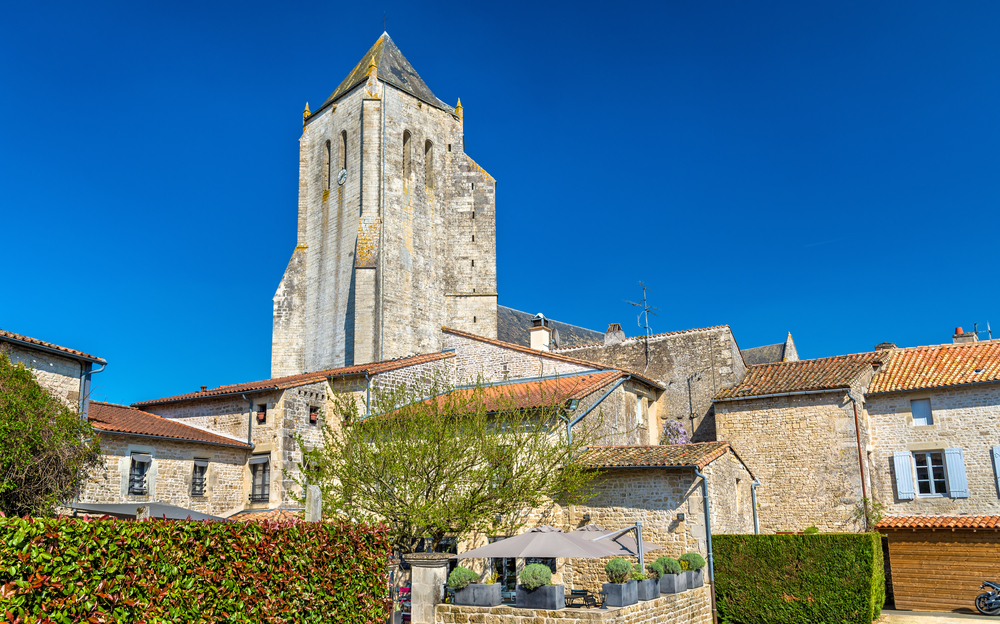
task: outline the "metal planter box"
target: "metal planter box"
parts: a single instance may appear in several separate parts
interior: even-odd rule
[[[515,606],[518,608],[526,608],[552,610],[564,609],[565,605],[565,601],[564,584],[543,586],[531,591],[519,584],[516,587],[516,601]]]
[[[642,581],[637,581],[637,590],[638,600],[645,601],[654,600],[660,596],[659,580],[655,578],[649,578]]]
[[[688,570],[683,572],[682,575],[686,577],[686,589],[692,589],[702,587],[704,583],[704,568],[696,570]]]
[[[660,579],[660,592],[664,594],[676,594],[681,593],[687,589],[687,575],[683,572],[678,574],[664,574]]]
[[[631,580],[623,584],[603,583],[603,589],[606,595],[606,606],[613,607],[620,607],[632,605],[638,603],[638,590],[636,581]]]
[[[466,606],[491,607],[500,605],[502,601],[501,596],[501,586],[499,583],[487,584],[477,584],[473,583],[460,590],[455,590],[455,604]]]

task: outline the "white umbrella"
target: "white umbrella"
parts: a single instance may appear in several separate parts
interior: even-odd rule
[[[498,541],[491,544],[455,555],[452,558],[485,558],[489,557],[500,558],[527,557],[589,558],[602,558],[619,554],[618,550],[599,542],[594,542],[583,537],[565,533],[561,529],[544,525],[529,530],[519,535]]]
[[[635,530],[635,526],[620,530],[609,530],[593,524],[588,524],[571,532],[570,535],[579,535],[591,540],[614,533],[619,533],[618,537],[609,537],[596,543],[602,544],[615,551],[615,555],[626,555],[637,556],[636,538],[624,532]],[[659,545],[648,542],[644,539],[642,543],[642,554],[665,548]]]

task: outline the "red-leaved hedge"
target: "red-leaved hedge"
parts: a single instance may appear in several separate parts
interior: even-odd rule
[[[295,524],[224,522],[93,520],[66,518],[42,519],[0,518],[0,618],[13,622],[150,622],[333,622],[351,624],[385,622],[389,611],[386,567],[389,551],[385,529],[346,523],[301,523]]]

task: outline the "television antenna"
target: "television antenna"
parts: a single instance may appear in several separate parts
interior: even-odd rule
[[[988,340],[992,340],[992,334],[989,322],[987,321],[987,330],[978,330],[978,323],[974,323],[974,333],[977,337],[981,333],[987,333],[988,337]]]
[[[648,288],[640,281],[639,283],[643,290],[643,297],[639,303],[626,300],[628,304],[642,309],[637,316],[637,325],[644,330],[644,341],[646,364],[644,371],[648,369],[649,361],[649,354],[648,341],[651,334],[651,329],[649,323],[649,315],[658,316],[653,310],[657,310],[659,308],[650,306],[649,307],[647,295]]]

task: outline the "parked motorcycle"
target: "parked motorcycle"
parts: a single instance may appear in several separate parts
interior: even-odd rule
[[[995,583],[988,581],[984,581],[980,589],[987,589],[989,590],[978,595],[975,600],[976,609],[983,614],[992,616],[1000,614],[1000,584]]]

